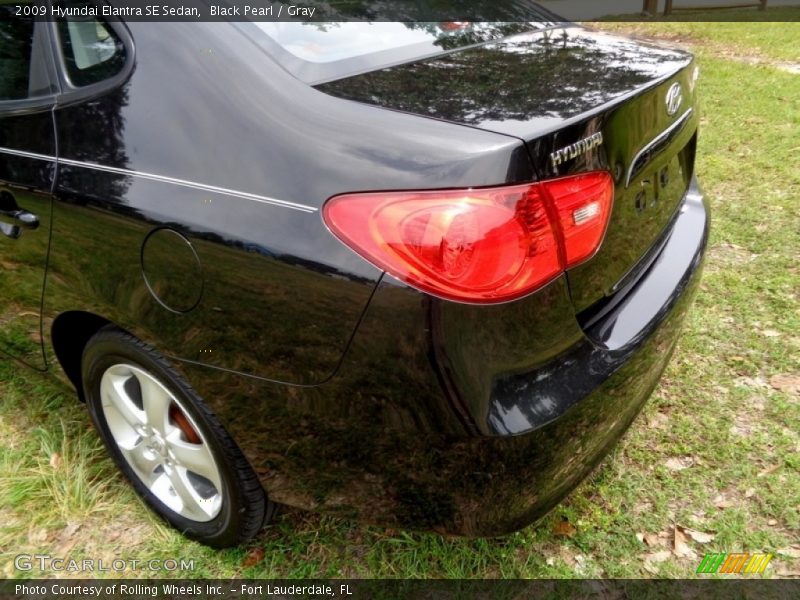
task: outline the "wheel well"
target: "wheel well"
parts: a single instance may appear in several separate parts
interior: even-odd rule
[[[84,398],[81,373],[81,363],[83,351],[88,341],[97,331],[111,322],[101,317],[91,313],[80,311],[70,311],[59,314],[54,321],[51,329],[52,343],[56,356],[62,368],[75,387],[79,397],[83,402]]]

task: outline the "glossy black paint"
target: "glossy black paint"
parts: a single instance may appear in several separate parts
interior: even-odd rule
[[[482,185],[532,179],[529,159],[515,139],[360,106],[315,91],[288,75],[233,27],[215,23],[130,24],[136,44],[136,68],[125,86],[95,99],[56,108],[61,158],[109,166],[124,172],[109,172],[71,164],[61,165],[55,213],[80,203],[96,218],[120,222],[128,240],[117,262],[127,265],[111,287],[100,292],[109,304],[127,308],[109,318],[127,327],[155,331],[173,356],[283,382],[312,385],[326,380],[334,371],[380,273],[331,236],[316,211],[330,195],[361,189]],[[162,225],[172,227],[192,239],[206,275],[203,302],[190,314],[165,313],[151,300],[136,266],[143,237]],[[54,269],[61,269],[59,243],[70,244],[71,218],[64,216],[54,230]],[[81,271],[92,271],[97,255],[107,252],[103,238],[89,238]],[[135,175],[131,171],[214,186],[208,190]],[[301,209],[251,198],[255,194],[299,205]],[[103,144],[95,143],[99,132],[85,123],[104,124]],[[387,144],[387,131],[403,131],[403,136]],[[78,266],[70,259],[67,269]]]
[[[12,148],[19,153],[5,155],[0,163],[0,260],[3,266],[0,270],[0,287],[6,291],[0,301],[4,317],[0,329],[0,350],[38,369],[44,369],[45,365],[40,327],[42,298],[51,220],[51,192],[55,175],[55,159],[37,159],[30,155],[42,155],[51,157],[55,156],[55,135],[52,114],[45,108],[33,107],[8,115],[0,115],[0,147]],[[28,225],[19,219],[27,212]]]
[[[592,115],[600,114],[610,106],[662,81],[690,63],[692,57],[683,51],[670,50],[569,25],[513,34],[502,41],[492,42],[455,52],[376,70],[316,86],[320,90],[336,96],[510,135],[528,140],[535,139]],[[660,119],[657,111],[647,115],[639,115],[639,119]]]
[[[428,297],[384,278],[373,298],[337,377],[324,386],[306,388],[286,387],[190,367],[186,373],[223,418],[276,501],[370,522],[468,535],[496,535],[516,530],[544,514],[591,471],[625,431],[650,394],[670,356],[682,323],[698,284],[708,225],[706,204],[693,189],[655,268],[638,283],[626,302],[598,327],[623,327],[642,320],[636,303],[649,304],[648,323],[621,348],[611,348],[581,332],[574,316],[560,311],[567,294],[562,278],[540,294],[506,306],[487,317],[486,308],[449,303]],[[678,285],[667,294],[660,277]],[[491,328],[475,325],[489,317]],[[291,431],[292,445],[286,447],[286,431]],[[550,324],[538,314],[556,316]]]
[[[18,289],[9,312],[41,314],[46,357],[54,370],[58,362],[81,392],[77,366],[85,338],[104,322],[114,322],[165,353],[218,414],[251,461],[272,500],[371,521],[474,535],[493,535],[519,528],[545,512],[584,477],[623,433],[660,377],[698,280],[707,230],[707,210],[690,180],[696,118],[672,144],[643,168],[641,179],[668,167],[673,181],[662,186],[669,201],[646,222],[634,220],[628,192],[618,190],[614,219],[601,252],[591,261],[518,302],[482,307],[436,300],[384,275],[334,238],[321,220],[320,207],[332,195],[362,190],[455,188],[525,182],[555,175],[546,158],[552,150],[602,129],[607,145],[565,165],[559,174],[628,164],[638,148],[665,124],[657,105],[666,82],[688,80],[686,56],[609,40],[568,28],[558,49],[539,49],[539,37],[505,44],[502,56],[489,46],[432,60],[464,60],[470,67],[454,78],[462,95],[446,96],[444,88],[428,88],[428,105],[468,101],[489,112],[488,95],[468,97],[478,81],[512,90],[528,75],[590,67],[602,79],[584,95],[554,77],[538,97],[528,85],[517,97],[518,110],[473,123],[455,113],[420,116],[424,90],[407,97],[415,106],[371,106],[340,97],[365,89],[351,79],[313,88],[289,75],[234,25],[226,23],[116,23],[129,55],[127,66],[111,84],[75,90],[63,76],[54,110],[0,114],[0,186],[41,219],[39,228],[13,240],[0,238],[5,290]],[[383,75],[374,73],[386,98],[403,96],[408,76]],[[624,69],[607,52],[610,45],[630,59]],[[525,58],[513,74],[496,63]]]

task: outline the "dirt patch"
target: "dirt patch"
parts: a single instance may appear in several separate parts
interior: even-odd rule
[[[752,50],[746,53],[743,53],[723,45],[717,44],[712,45],[706,44],[712,54],[718,57],[739,62],[753,66],[766,66],[775,68],[779,70],[794,74],[800,74],[800,63],[778,61],[753,52]]]
[[[739,267],[750,263],[758,259],[759,255],[750,251],[746,248],[739,245],[727,242],[723,242],[714,245],[710,248],[706,268],[708,273],[728,270],[732,268]]]

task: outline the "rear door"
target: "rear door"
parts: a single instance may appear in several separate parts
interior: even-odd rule
[[[56,145],[52,109],[55,91],[51,55],[44,26],[30,18],[13,16],[11,6],[0,7],[0,351],[39,369],[45,368],[42,340],[41,305],[49,241],[51,202],[51,192],[56,170]]]

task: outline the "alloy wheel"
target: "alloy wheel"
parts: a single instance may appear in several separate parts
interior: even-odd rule
[[[102,409],[112,437],[128,465],[153,495],[171,510],[185,518],[199,522],[206,522],[215,518],[221,509],[223,497],[221,471],[206,439],[176,396],[150,373],[130,364],[121,363],[108,367],[101,377],[100,390]]]

